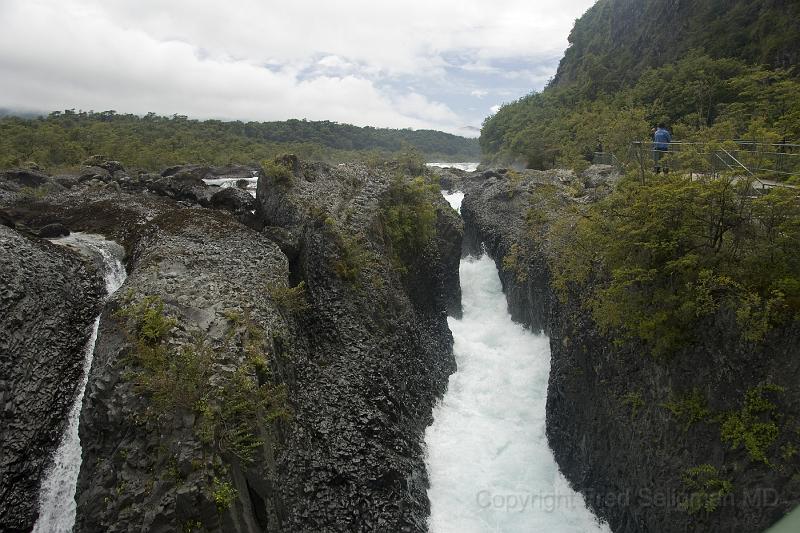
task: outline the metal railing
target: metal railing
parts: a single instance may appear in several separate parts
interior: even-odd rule
[[[608,165],[623,168],[622,164],[616,157],[613,153],[609,152],[593,152],[592,162],[593,164]]]
[[[667,150],[657,150],[653,141],[635,141],[631,144],[632,160],[636,161],[643,181],[646,169],[657,171],[673,171],[695,175],[710,175],[715,176],[723,172],[739,173],[752,179],[763,189],[791,186],[782,182],[790,176],[800,176],[800,144],[780,143],[761,143],[741,140],[710,143],[688,142],[678,142],[662,143],[667,145]]]

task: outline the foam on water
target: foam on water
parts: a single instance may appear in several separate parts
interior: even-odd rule
[[[473,172],[476,170],[480,163],[476,162],[459,162],[455,163],[443,162],[432,162],[427,164],[427,166],[443,168],[454,168],[468,172]]]
[[[444,198],[446,199],[453,209],[460,213],[461,209],[461,204],[465,196],[464,192],[457,191],[449,193],[443,193]]]
[[[560,472],[549,447],[545,431],[545,405],[550,366],[549,339],[543,335],[535,335],[510,319],[495,263],[485,254],[482,258],[465,258],[460,265],[463,319],[447,319],[455,340],[454,349],[458,369],[450,378],[447,392],[434,411],[434,423],[426,430],[427,468],[431,484],[428,493],[431,504],[430,529],[431,533],[508,532],[569,532],[610,531],[586,507],[583,497],[573,490]],[[459,209],[462,196],[446,195],[454,208]]]
[[[75,493],[81,462],[81,447],[78,429],[82,402],[93,358],[94,348],[97,338],[100,320],[99,315],[94,321],[90,338],[84,350],[84,362],[81,379],[77,389],[78,393],[68,415],[68,426],[53,457],[53,464],[46,474],[41,486],[39,500],[39,517],[33,529],[33,533],[70,533],[73,529],[76,511]],[[121,249],[118,244],[107,241],[100,236],[76,233],[54,242],[68,246],[81,246],[89,248],[102,257],[105,268],[105,285],[109,296],[121,287],[126,277],[125,268],[113,251],[113,248]]]
[[[238,182],[242,180],[249,182],[245,190],[254,197],[256,196],[258,177],[254,175],[252,178],[205,178],[201,181],[208,185],[218,186],[221,188],[238,187]],[[255,171],[252,172],[255,174]]]

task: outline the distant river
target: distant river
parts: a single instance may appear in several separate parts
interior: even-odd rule
[[[476,171],[479,164],[478,162],[458,162],[454,163],[442,162],[432,162],[427,164],[427,166],[445,168],[449,167],[458,169],[469,172]]]

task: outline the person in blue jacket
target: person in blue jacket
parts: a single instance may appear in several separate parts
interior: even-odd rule
[[[669,143],[671,143],[672,139],[671,135],[667,129],[665,124],[662,122],[657,125],[657,128],[653,134],[654,146],[653,144],[654,169],[655,173],[660,173],[662,169],[662,164],[661,160],[665,156],[669,149]],[[666,160],[663,165],[664,173],[668,173],[669,169]]]

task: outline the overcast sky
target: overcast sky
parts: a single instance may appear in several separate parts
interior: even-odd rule
[[[435,128],[456,133],[476,135],[482,121],[497,106],[542,87],[554,73],[574,21],[594,0],[292,0],[280,2],[257,0],[0,0],[0,108],[40,111],[74,109],[186,115],[195,118],[270,120],[302,118],[387,127]]]

